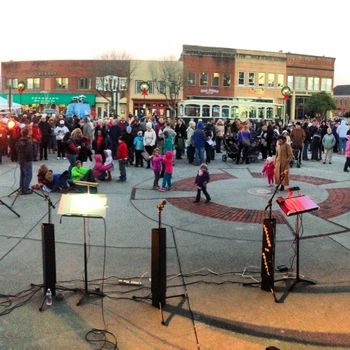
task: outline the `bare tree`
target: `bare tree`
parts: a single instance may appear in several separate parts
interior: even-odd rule
[[[170,110],[172,118],[177,116],[177,104],[180,98],[184,83],[182,62],[178,61],[173,57],[168,57],[160,61],[156,61],[150,62],[150,66],[149,68],[152,79],[156,88],[157,92],[165,97],[165,102]]]

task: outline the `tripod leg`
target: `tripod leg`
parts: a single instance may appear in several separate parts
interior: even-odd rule
[[[18,217],[20,217],[20,215],[8,205],[1,200],[0,201],[0,205],[4,205],[5,206],[11,211]]]
[[[45,294],[42,300],[42,302],[39,308],[39,311],[42,312],[43,310],[44,305],[46,300],[46,296]]]
[[[164,325],[165,325],[164,317],[163,313],[162,304],[163,303],[159,302],[159,306],[161,318],[161,324]]]

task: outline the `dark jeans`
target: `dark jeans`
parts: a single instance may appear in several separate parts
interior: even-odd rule
[[[139,166],[143,167],[143,159],[142,154],[143,150],[135,150],[135,158],[136,158],[135,162],[135,166]]]
[[[20,188],[22,192],[26,192],[26,191],[30,190],[30,183],[32,179],[32,162],[30,161],[22,161],[24,162],[20,162]]]
[[[45,140],[40,143],[40,159],[41,161],[44,157],[44,159],[47,160],[47,152],[48,144],[48,140]]]
[[[200,201],[201,193],[202,191],[205,196],[207,201],[210,201],[211,199],[210,195],[208,194],[206,186],[204,186],[200,189],[197,188],[197,190],[196,201]]]
[[[147,151],[147,153],[151,156],[153,152],[153,150],[155,147],[156,146],[152,146],[146,145],[145,147],[145,151]],[[150,161],[151,160],[147,161],[147,168],[150,168]]]
[[[159,186],[160,172],[161,171],[154,171],[154,181],[153,186],[155,187]]]
[[[191,145],[187,147],[187,155],[188,161],[191,165],[194,161],[195,151],[195,148]]]
[[[64,151],[64,146],[62,140],[57,140],[57,157],[61,157],[61,158],[65,156]]]
[[[344,165],[344,171],[347,171],[348,169],[349,166],[350,168],[350,157],[346,157],[346,161]]]
[[[122,181],[126,181],[126,169],[125,164],[127,161],[122,160],[118,160],[119,165],[120,175],[119,179]]]
[[[304,160],[308,160],[308,152],[309,142],[304,142],[304,144],[302,152],[302,159]]]

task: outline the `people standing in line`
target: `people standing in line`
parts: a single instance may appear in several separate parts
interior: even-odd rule
[[[65,121],[62,119],[61,119],[56,127],[55,126],[54,133],[56,137],[57,149],[57,160],[63,159],[67,159],[65,157],[65,152],[63,142],[64,135],[68,132],[69,132],[69,130],[65,125]]]
[[[283,135],[279,135],[277,142],[276,150],[275,165],[275,181],[276,185],[281,185],[279,190],[284,191],[285,186],[289,186],[289,171],[290,163],[293,157],[292,150],[291,146],[286,143],[286,139]]]
[[[124,141],[124,136],[123,136],[119,138],[118,143],[117,154],[117,158],[119,166],[120,175],[118,180],[116,181],[121,182],[125,182],[127,179],[126,169],[126,165],[128,162],[128,148],[125,142]]]
[[[26,127],[21,130],[21,136],[16,144],[19,166],[20,164],[20,186],[19,184],[20,193],[24,195],[33,193],[30,189],[30,185],[32,178],[32,167],[33,153],[32,144],[29,137],[29,129]]]
[[[346,160],[344,166],[344,172],[349,172],[348,167],[350,167],[350,136],[348,133],[346,136],[347,141],[345,145],[345,154]]]
[[[340,154],[344,154],[347,140],[347,133],[349,128],[348,127],[346,120],[343,119],[338,127],[336,131],[339,137],[339,146],[338,151],[339,149]]]
[[[162,182],[162,187],[158,190],[160,191],[171,190],[172,184],[173,164],[173,152],[171,151],[167,151],[163,157],[164,176]]]
[[[323,164],[326,164],[327,160],[330,165],[332,161],[333,149],[336,143],[336,141],[335,137],[332,132],[332,129],[329,127],[328,126],[327,133],[323,136],[322,140],[322,144],[324,149],[324,157]]]
[[[207,185],[210,180],[210,177],[207,165],[203,163],[200,167],[195,179],[195,184],[197,187],[197,193],[196,198],[193,203],[197,203],[200,202],[201,193],[202,191],[206,198],[206,203],[208,203],[211,201],[211,197],[207,191]]]

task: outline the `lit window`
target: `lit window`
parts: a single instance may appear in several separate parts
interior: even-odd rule
[[[16,89],[18,86],[18,79],[8,79],[7,83],[7,87],[12,87],[10,88]]]
[[[298,91],[305,90],[306,90],[306,77],[304,76],[296,76],[295,79],[295,90],[300,90]]]
[[[220,74],[218,73],[213,73],[212,76],[212,80],[211,85],[214,87],[219,87],[220,85]]]
[[[292,89],[294,89],[294,76],[289,75],[288,78],[287,84],[289,88],[290,87]]]
[[[40,89],[40,78],[27,78],[27,89],[33,90],[34,89]]]
[[[283,87],[284,85],[284,74],[278,74],[277,77],[277,86],[279,87]]]
[[[208,84],[208,74],[203,72],[203,73],[200,74],[200,85],[203,86],[207,86]]]
[[[223,78],[223,85],[224,87],[228,87],[231,86],[231,74],[227,73],[224,73]]]
[[[78,81],[77,88],[80,90],[89,90],[91,87],[91,79],[87,78],[79,78]]]
[[[248,75],[248,85],[250,86],[254,86],[255,84],[255,73],[249,72]]]
[[[56,78],[56,89],[60,89],[67,90],[68,88],[68,78]]]
[[[321,83],[321,91],[323,91],[330,92],[332,89],[332,79],[330,78],[322,78]]]
[[[275,74],[273,73],[268,73],[268,87],[273,87],[271,88],[275,87]]]
[[[264,87],[265,85],[265,73],[259,73],[258,79],[258,83],[259,87]]]
[[[244,85],[245,81],[244,83],[244,72],[239,72],[238,75],[238,85],[242,85],[240,86]]]
[[[320,78],[318,77],[308,77],[308,90],[311,91],[319,91]]]

